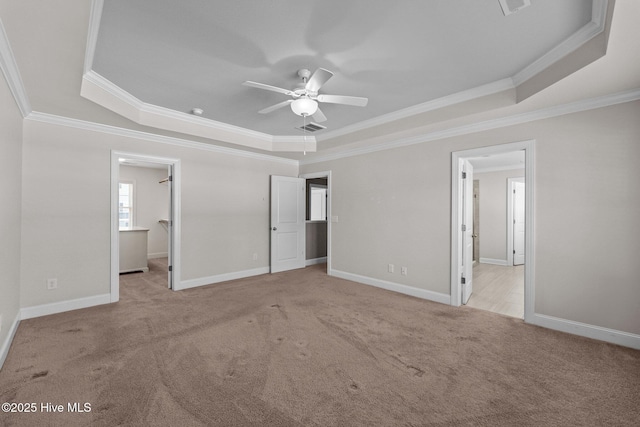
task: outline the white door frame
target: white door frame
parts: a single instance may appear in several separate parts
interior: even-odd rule
[[[180,246],[181,227],[180,190],[180,159],[166,158],[113,150],[111,154],[111,201],[110,205],[111,213],[111,251],[110,288],[111,302],[117,302],[119,298],[119,229],[118,206],[118,190],[120,159],[124,159],[142,162],[159,164],[171,166],[173,175],[173,188],[171,214],[173,225],[172,230],[174,235],[169,240],[171,244],[168,250],[171,255],[173,279],[173,290],[181,290],[180,283]]]
[[[327,213],[327,274],[332,276],[331,261],[331,239],[332,221],[331,210],[332,202],[331,204],[332,194],[332,184],[331,171],[323,171],[317,172],[304,174],[300,174],[299,177],[304,179],[325,178],[327,179],[327,207],[326,205]]]
[[[513,183],[518,182],[525,183],[525,178],[521,177],[515,178],[507,178],[508,183],[507,206],[508,206],[507,211],[507,266],[513,266],[513,253],[514,249],[513,238],[514,238],[513,234],[514,224],[513,225],[514,217],[514,202],[513,193],[514,187]],[[525,190],[526,192],[526,185]]]
[[[473,285],[473,237],[474,232],[473,225],[473,167],[467,159],[461,158],[459,161],[459,170],[465,174],[465,177],[459,180],[460,186],[460,223],[463,224],[464,230],[460,233],[461,243],[461,249],[458,268],[458,277],[464,278],[465,282],[461,293],[462,297],[461,304],[467,304],[472,293]]]
[[[534,248],[534,188],[535,140],[529,140],[453,152],[451,160],[451,188],[452,192],[451,201],[451,276],[450,280],[451,306],[461,306],[461,284],[458,275],[459,258],[461,254],[461,219],[460,211],[461,207],[460,192],[461,175],[459,168],[460,159],[505,153],[520,150],[525,150],[525,216],[526,220],[525,229],[525,260],[524,295],[524,321],[530,323],[534,320],[535,285],[534,276],[535,267]]]

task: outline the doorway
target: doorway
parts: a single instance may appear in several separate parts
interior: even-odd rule
[[[473,200],[470,196],[465,199],[465,174],[463,174],[465,162],[473,159],[505,156],[509,153],[524,152],[524,180],[528,184],[523,190],[524,209],[521,216],[524,220],[522,226],[524,266],[517,267],[522,272],[524,309],[524,320],[529,321],[533,315],[534,288],[533,277],[533,185],[533,153],[534,141],[525,141],[456,152],[452,153],[452,216],[451,291],[451,305],[458,306],[464,304],[468,296],[473,306],[475,286],[485,286],[487,279],[491,285],[498,282],[496,275],[485,272],[485,265],[479,265],[470,271],[465,263],[465,255],[468,244],[464,234],[469,234],[469,227],[464,214],[469,210],[467,203],[473,204]],[[495,264],[507,269],[509,260],[505,253],[511,250],[502,246],[502,255],[494,256],[498,259],[483,257],[481,244],[479,258],[480,264]],[[507,223],[506,218],[506,196],[507,181],[505,178],[502,185],[502,194],[504,206],[502,228],[502,239],[506,240]],[[482,243],[488,243],[486,234],[491,232],[490,228],[483,226],[482,233]],[[487,201],[488,194],[483,194],[483,201]],[[480,282],[474,283],[474,273]],[[470,176],[466,175],[473,180],[473,171]],[[481,289],[477,288],[478,297]],[[480,219],[484,216],[480,211]],[[471,230],[471,236],[476,233]]]
[[[124,152],[112,151],[111,162],[111,303],[120,299],[120,272],[148,271],[149,263],[166,269],[167,287],[174,290],[180,289],[180,160]],[[166,206],[159,210],[158,218],[148,219],[149,214],[135,204],[142,199],[135,194],[140,191],[160,195],[157,202]],[[135,176],[155,175],[149,174],[136,175],[131,170],[121,174],[121,165],[131,166],[135,169],[142,168],[156,171],[157,182],[148,182],[147,177],[139,180],[137,189]],[[159,245],[149,239],[150,224],[166,230],[165,245]],[[127,187],[121,201],[121,186]],[[136,223],[139,217],[143,222],[142,227]],[[159,257],[163,260],[156,261]]]
[[[331,274],[331,224],[333,220],[331,213],[331,171],[323,171],[314,173],[302,174],[297,178],[271,176],[270,267],[271,273],[319,264],[326,263],[327,274]],[[299,184],[302,188],[305,197],[301,199],[294,190]],[[313,197],[308,197],[313,190],[315,194],[315,201],[319,202],[319,206],[312,206]],[[317,241],[321,241],[324,248],[317,248]],[[299,247],[304,248],[300,257],[299,253]],[[314,245],[313,249],[309,249],[309,245]],[[290,191],[285,191],[290,187]]]
[[[307,266],[326,263],[326,268],[327,274],[330,274],[331,268],[331,225],[332,221],[331,210],[331,170],[313,173],[299,175],[306,180],[307,195],[306,216],[305,226],[306,232],[306,258],[305,265]]]

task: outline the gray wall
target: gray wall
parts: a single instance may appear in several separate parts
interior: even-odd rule
[[[640,169],[636,166],[640,155],[640,102],[637,101],[558,117],[399,148],[302,166],[301,173],[332,170],[332,215],[339,216],[339,222],[332,224],[332,268],[337,270],[444,294],[450,294],[451,152],[497,144],[535,139],[535,313],[636,334],[640,333],[640,292],[635,265],[640,248],[640,240],[629,228],[640,216]],[[387,263],[408,266],[408,276],[387,272]]]
[[[12,325],[18,316],[20,305],[20,250],[21,242],[20,233],[21,213],[22,153],[22,116],[4,78],[0,78],[0,217],[0,315],[2,319],[2,324],[0,330],[0,359]]]
[[[297,176],[298,166],[291,162],[258,159],[172,145],[29,120],[24,122],[23,158],[22,267],[21,306],[26,307],[110,293],[110,168],[112,150],[181,159],[182,231],[181,236],[182,280],[197,279],[269,266],[269,175]],[[43,282],[47,277],[58,277],[58,290],[47,291]],[[258,253],[258,260],[253,260],[253,253]]]

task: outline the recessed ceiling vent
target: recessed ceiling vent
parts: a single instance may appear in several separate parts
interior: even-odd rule
[[[316,123],[310,122],[312,123],[305,124],[304,126],[297,127],[295,128],[303,131],[312,132],[313,132],[321,130],[326,129],[326,127],[318,124]]]
[[[500,5],[505,16],[509,15],[518,11],[530,5],[530,0],[499,0]]]

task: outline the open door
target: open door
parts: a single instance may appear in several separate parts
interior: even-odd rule
[[[462,257],[461,270],[462,292],[462,304],[466,304],[471,296],[473,276],[472,270],[473,264],[473,218],[474,214],[473,181],[473,168],[470,162],[465,159],[461,159],[462,177]]]
[[[168,288],[173,290],[173,232],[174,228],[173,219],[174,193],[173,165],[168,165],[168,182],[169,202],[167,223],[168,241]]]
[[[305,180],[302,178],[271,176],[271,236],[270,269],[272,273],[305,267]]]
[[[525,256],[525,182],[513,182],[513,265],[520,265],[524,264]]]

